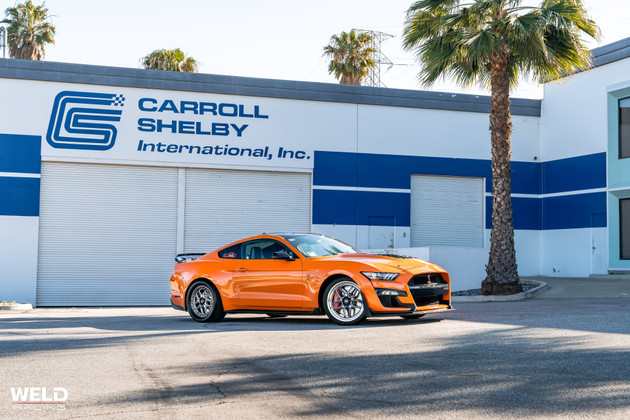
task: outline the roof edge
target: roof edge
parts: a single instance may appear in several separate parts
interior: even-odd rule
[[[263,97],[275,98],[403,107],[471,112],[490,113],[490,97],[483,95],[461,94],[455,93],[356,86],[327,83],[295,81],[195,73],[185,73],[105,66],[11,59],[0,59],[0,78],[127,87]],[[541,100],[516,98],[511,98],[511,110],[513,115],[540,116]]]
[[[630,57],[630,37],[629,37],[592,49],[591,52],[594,63],[594,67],[598,67]]]

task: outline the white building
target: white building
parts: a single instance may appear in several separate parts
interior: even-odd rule
[[[488,128],[489,97],[479,96],[145,70],[1,59],[0,70],[0,299],[29,302],[38,306],[147,305],[169,304],[168,280],[177,252],[204,252],[248,235],[276,231],[314,231],[337,237],[361,248],[396,248],[443,265],[452,275],[454,290],[478,287],[485,274],[491,223],[490,138]],[[513,131],[512,139],[513,203],[518,265],[520,275],[577,276],[630,269],[630,158],[630,92],[630,38],[593,50],[597,67],[545,87],[544,100],[512,99]]]

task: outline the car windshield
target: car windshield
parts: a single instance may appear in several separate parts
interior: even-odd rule
[[[314,257],[335,255],[342,254],[350,254],[359,253],[359,251],[351,246],[335,239],[329,237],[312,235],[287,235],[283,237],[301,253],[306,257]]]

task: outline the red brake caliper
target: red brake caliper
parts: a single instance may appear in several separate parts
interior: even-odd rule
[[[333,308],[337,309],[341,306],[341,302],[342,298],[341,298],[339,290],[337,290],[334,295],[333,302]]]

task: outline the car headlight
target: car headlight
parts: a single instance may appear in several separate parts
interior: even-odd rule
[[[399,273],[374,272],[361,272],[364,276],[371,280],[379,280],[392,281],[396,279],[399,275]]]

